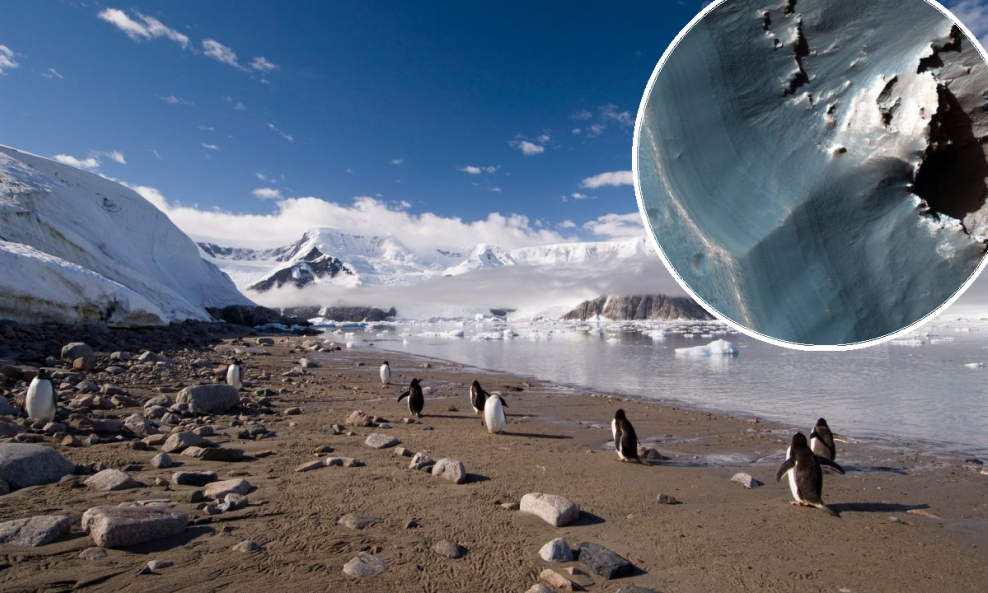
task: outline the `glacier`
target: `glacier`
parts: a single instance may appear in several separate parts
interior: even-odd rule
[[[707,307],[752,332],[784,343],[823,346],[867,343],[915,324],[957,296],[980,268],[988,241],[988,157],[987,68],[976,43],[937,7],[922,0],[841,1],[827,0],[733,0],[715,5],[667,50],[644,95],[635,137],[634,170],[642,214],[675,278]]]
[[[205,308],[232,305],[253,305],[223,272],[201,258],[195,244],[159,210],[135,192],[106,178],[0,145],[0,318],[24,322],[103,323],[116,326],[150,326],[185,320],[213,320]]]

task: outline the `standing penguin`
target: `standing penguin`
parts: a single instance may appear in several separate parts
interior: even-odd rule
[[[484,405],[484,419],[488,434],[503,433],[506,425],[506,418],[503,408],[508,406],[501,396],[496,394],[488,394]]]
[[[25,409],[30,419],[50,422],[55,418],[56,404],[53,385],[45,369],[39,369],[37,376],[31,382],[28,388],[25,400]]]
[[[421,417],[421,413],[424,407],[424,396],[423,391],[420,385],[420,379],[413,378],[408,389],[401,394],[398,398],[398,402],[407,397],[408,399],[408,408],[411,415]]]
[[[836,451],[833,434],[824,418],[819,418],[810,436],[810,447],[814,454],[820,457],[834,461],[836,457]]]
[[[232,386],[239,391],[243,386],[243,380],[242,361],[239,359],[234,359],[233,363],[228,366],[226,380],[227,384]]]
[[[614,441],[615,449],[621,461],[636,461],[641,462],[638,452],[638,439],[632,424],[628,420],[623,409],[618,409],[615,413],[612,423],[612,433]]]
[[[470,389],[470,400],[475,414],[479,414],[485,411],[485,402],[490,394],[483,389],[477,380],[473,380]]]
[[[841,474],[845,473],[841,466],[826,458],[819,457],[812,452],[803,433],[796,433],[787,452],[787,459],[780,467],[777,473],[777,483],[785,473],[789,473],[789,484],[794,500],[793,505],[812,506],[826,511],[833,516],[838,514],[822,502],[822,489],[823,475],[821,464],[831,466]]]
[[[386,385],[390,384],[391,374],[391,370],[388,361],[384,361],[380,368],[380,376],[382,384]]]

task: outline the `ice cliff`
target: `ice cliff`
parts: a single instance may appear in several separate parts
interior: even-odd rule
[[[988,157],[988,112],[985,108],[988,71],[975,45],[938,9],[921,0],[847,1],[819,0],[733,0],[717,6],[683,36],[654,79],[641,116],[635,156],[643,207],[654,235],[683,282],[711,307],[749,329],[784,341],[808,344],[847,344],[881,337],[918,321],[952,297],[976,271],[988,243]]]
[[[205,308],[252,304],[223,272],[200,257],[198,247],[162,213],[135,192],[105,178],[0,145],[0,318],[29,322],[104,322],[111,325],[157,325],[188,319],[211,320]]]

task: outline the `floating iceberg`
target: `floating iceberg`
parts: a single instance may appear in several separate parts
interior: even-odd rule
[[[722,339],[718,339],[704,346],[691,347],[687,348],[677,348],[675,352],[677,356],[697,357],[708,357],[721,355],[730,356],[737,356],[739,352],[738,348],[732,343]]]
[[[963,365],[967,368],[974,369],[981,369],[985,367],[985,364],[982,362],[976,362],[974,363],[966,363]]]
[[[680,281],[712,308],[746,328],[791,343],[823,345],[850,344],[887,336],[924,318],[961,290],[982,261],[988,239],[988,157],[988,112],[984,108],[988,71],[974,41],[934,6],[922,0],[890,0],[882,2],[835,2],[831,0],[733,0],[717,5],[680,38],[654,76],[637,123],[635,164],[640,203],[652,232]]]

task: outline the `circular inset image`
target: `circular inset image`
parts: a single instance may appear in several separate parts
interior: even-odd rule
[[[981,270],[988,241],[988,71],[981,47],[964,27],[939,5],[923,0],[726,0],[709,6],[673,41],[651,77],[640,108],[635,133],[634,174],[640,209],[667,266],[684,288],[714,314],[756,338],[805,349],[845,349],[872,344],[914,327],[957,298]]]

